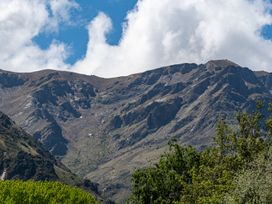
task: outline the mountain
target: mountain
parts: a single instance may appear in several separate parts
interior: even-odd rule
[[[216,125],[216,121],[220,118],[225,118],[230,122],[234,122],[236,112],[240,110],[250,110],[254,108],[256,99],[261,98],[268,102],[272,96],[272,74],[264,72],[255,72],[227,60],[216,60],[201,64],[178,64],[128,76],[107,79],[67,72],[48,70],[30,73],[14,73],[0,70],[0,109],[6,113],[21,127],[41,142],[43,146],[58,158],[75,173],[100,183],[101,191],[105,196],[120,202],[129,194],[130,175],[135,169],[154,163],[162,152],[166,150],[168,141],[174,136],[181,144],[192,144],[200,150],[212,143]]]
[[[23,130],[17,126],[10,118],[1,112],[0,113],[0,169],[1,179],[18,179],[27,180],[31,179],[36,180],[53,180],[67,182],[71,181],[77,178],[66,167],[55,159],[48,151],[43,148],[41,144]]]

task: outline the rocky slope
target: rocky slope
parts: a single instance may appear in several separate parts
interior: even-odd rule
[[[23,128],[43,143],[44,147],[59,158],[74,172],[80,175],[85,176],[101,184],[101,190],[105,196],[112,198],[120,202],[128,195],[131,171],[154,162],[165,149],[167,142],[174,136],[181,143],[194,145],[201,149],[212,142],[217,119],[224,118],[232,122],[237,110],[253,109],[256,98],[262,98],[267,101],[271,98],[272,82],[272,74],[263,72],[254,72],[247,68],[243,68],[228,60],[218,60],[199,65],[195,64],[182,64],[165,67],[138,74],[117,78],[105,79],[94,76],[86,76],[73,73],[48,70],[31,73],[15,73],[0,71],[0,110],[4,111]]]
[[[32,136],[28,135],[25,131],[20,128],[10,119],[4,114],[0,111],[0,172],[2,180],[9,179],[19,179],[26,180],[30,179],[39,180],[56,180],[66,182],[70,182],[76,178],[68,169],[54,158],[48,151],[44,149],[40,143],[35,140]]]

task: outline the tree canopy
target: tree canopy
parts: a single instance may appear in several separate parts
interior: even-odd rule
[[[151,167],[137,170],[132,177],[132,195],[130,199],[132,203],[223,203],[272,203],[272,148],[271,144],[272,132],[272,104],[267,111],[269,116],[265,118],[261,112],[264,112],[264,106],[262,102],[258,101],[256,107],[256,111],[252,113],[247,113],[241,112],[237,114],[237,127],[231,127],[223,120],[218,121],[214,145],[202,151],[197,151],[193,146],[182,146],[177,144],[176,141],[171,141],[169,145],[169,152],[162,155],[158,163]]]

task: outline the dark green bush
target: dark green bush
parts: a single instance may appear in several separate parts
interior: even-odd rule
[[[132,177],[132,193],[131,202],[134,203],[235,203],[272,203],[272,166],[272,149],[271,145],[272,127],[272,121],[271,117],[265,120],[260,112],[263,103],[258,102],[256,112],[250,114],[246,113],[239,113],[237,117],[238,128],[231,128],[223,121],[218,121],[217,132],[214,145],[200,152],[192,147],[183,147],[173,142],[170,143],[170,151],[161,156],[160,161],[153,167],[137,170]]]

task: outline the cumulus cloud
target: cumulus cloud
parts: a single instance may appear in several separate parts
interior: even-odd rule
[[[88,26],[89,36],[89,41],[86,56],[75,64],[73,68],[75,71],[88,74],[96,74],[100,76],[108,77],[124,75],[144,71],[153,68],[176,63],[191,62],[203,63],[211,59],[227,58],[236,62],[243,66],[247,66],[255,69],[272,69],[272,42],[262,38],[260,31],[263,26],[272,23],[272,18],[268,11],[272,4],[267,1],[258,0],[166,0],[142,0],[137,3],[136,8],[128,14],[127,21],[123,29],[123,34],[119,44],[115,46],[109,45],[107,42],[106,37],[112,28],[111,19],[101,12]]]
[[[269,13],[272,2],[267,0],[153,0],[139,0],[134,10],[128,13],[126,22],[123,26],[123,31],[121,39],[118,45],[109,45],[106,38],[112,29],[112,21],[105,13],[99,13],[97,17],[91,21],[87,27],[89,34],[89,40],[85,56],[73,65],[66,64],[65,60],[69,54],[69,50],[66,45],[60,42],[53,41],[48,50],[43,50],[31,40],[42,32],[57,32],[62,21],[69,23],[71,10],[80,7],[74,0],[0,0],[0,68],[16,71],[29,71],[48,68],[68,70],[88,74],[94,74],[105,77],[125,75],[171,64],[189,62],[204,63],[211,59],[229,59],[243,66],[247,66],[256,69],[264,69],[272,71],[272,41],[266,40],[259,34],[263,25],[272,24],[272,17]]]
[[[70,22],[70,13],[72,8],[75,9],[79,9],[79,5],[75,2],[70,0],[51,0],[47,3],[49,4],[49,8],[51,12],[52,17],[48,20],[51,20],[47,23],[51,26],[48,27],[52,29],[58,30],[58,26],[60,21]]]
[[[31,40],[36,36],[42,32],[55,32],[59,23],[65,21],[69,21],[69,16],[68,14],[71,9],[77,6],[73,1],[65,0],[1,0],[0,5],[0,68],[13,71],[33,71],[33,70],[50,68],[59,69],[65,69],[69,67],[64,62],[64,61],[68,54],[68,49],[63,43],[53,42],[46,51],[41,49]]]

